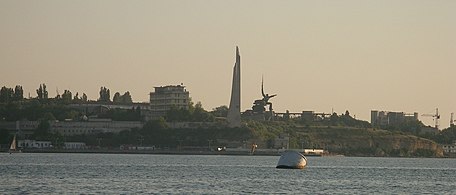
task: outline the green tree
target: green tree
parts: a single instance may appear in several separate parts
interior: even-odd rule
[[[143,127],[140,131],[140,134],[145,137],[144,138],[145,143],[152,144],[167,144],[168,140],[167,138],[171,136],[167,128],[168,128],[166,122],[164,118],[160,117],[159,119],[155,120],[151,120],[145,123]]]
[[[224,105],[222,106],[221,106],[214,108],[213,109],[211,112],[212,115],[216,117],[227,117],[228,112],[229,108],[225,105]]]
[[[9,144],[11,140],[11,137],[8,130],[6,129],[0,129],[0,144]]]
[[[163,117],[161,117],[156,120],[151,120],[145,123],[143,127],[144,132],[145,131],[160,130],[168,128],[166,121]]]
[[[191,112],[192,117],[192,121],[199,122],[210,122],[214,121],[214,116],[210,114],[210,113],[203,109],[202,103],[201,102],[197,102],[196,106],[195,104],[195,108],[193,112],[192,114]]]
[[[128,91],[126,92],[122,95],[121,96],[119,92],[116,92],[113,97],[113,102],[119,104],[131,104],[133,103],[132,100],[131,96],[129,91]]]
[[[444,144],[454,144],[452,143],[456,142],[456,126],[452,126],[446,129],[443,129],[439,134],[434,136],[432,139],[436,141],[437,143]]]
[[[33,137],[38,140],[45,140],[49,139],[50,135],[50,127],[51,129],[50,123],[46,120],[40,120],[40,122],[37,128],[34,132]]]
[[[124,93],[121,98],[121,102],[124,104],[132,104],[132,98],[129,91],[128,91]]]
[[[78,102],[80,101],[80,98],[78,92],[77,92],[73,98],[73,101]]]
[[[41,120],[50,121],[55,121],[56,119],[54,115],[50,112],[45,112],[47,113],[44,113]]]
[[[8,103],[8,102],[12,101],[14,96],[14,92],[12,88],[8,88],[4,86],[3,86],[0,91],[0,102]]]
[[[121,97],[119,96],[121,96],[119,92],[116,92],[113,97],[113,103],[121,103]]]
[[[44,100],[48,99],[48,93],[46,87],[47,86],[43,83],[44,84],[40,84],[40,86],[36,91],[38,96],[36,97],[40,100]]]
[[[16,85],[14,92],[14,100],[19,101],[17,100],[22,100],[23,98],[23,90],[22,86],[18,85]]]
[[[72,100],[72,95],[71,91],[67,90],[64,90],[64,94],[63,92],[62,97],[63,102],[67,104],[71,102]]]
[[[98,101],[101,102],[108,102],[112,101],[110,99],[110,90],[105,87],[101,87],[100,90],[99,94],[100,94]]]
[[[84,93],[83,92],[82,99],[83,102],[87,102],[88,100],[87,95]]]
[[[171,122],[187,121],[191,121],[192,117],[192,114],[189,109],[180,108],[180,109],[176,107],[172,107],[171,109],[167,111],[166,117],[166,121]]]

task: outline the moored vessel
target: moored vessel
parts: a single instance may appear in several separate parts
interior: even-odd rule
[[[9,151],[10,154],[15,153],[21,153],[22,151],[17,149],[16,136],[15,134],[14,136],[10,146]]]
[[[276,167],[276,168],[287,169],[302,169],[306,166],[307,162],[307,161],[306,157],[302,154],[296,151],[285,151],[281,156]]]

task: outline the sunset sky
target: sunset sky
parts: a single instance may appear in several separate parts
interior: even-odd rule
[[[279,94],[271,100],[276,112],[311,110],[330,113],[332,109],[340,114],[348,110],[359,119],[370,121],[370,110],[402,111],[411,113],[432,114],[437,107],[441,113],[441,128],[449,127],[450,112],[456,112],[456,1],[400,0],[294,1],[180,1],[176,0],[150,1],[117,1],[113,0],[83,1],[48,0],[32,1],[1,0],[0,5],[0,86],[13,87],[18,84],[23,86],[26,96],[35,96],[40,83],[46,83],[50,96],[55,97],[57,88],[61,94],[66,89],[79,94],[86,93],[90,99],[97,99],[101,85],[109,88],[112,93],[130,91],[134,101],[148,102],[149,94],[155,86],[173,85],[184,83],[194,102],[201,101],[206,110],[229,104],[233,66],[235,61],[235,47],[239,45],[241,57],[242,110],[250,109],[254,100],[261,98],[261,77],[264,76],[266,93]],[[419,116],[428,125],[433,125],[432,118]]]

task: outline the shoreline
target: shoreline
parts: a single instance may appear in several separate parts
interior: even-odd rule
[[[180,150],[126,150],[104,149],[76,149],[72,150],[58,149],[23,149],[21,153],[83,153],[106,154],[149,154],[172,155],[224,155],[247,156],[279,156],[282,154],[278,152],[262,151],[255,151],[252,155],[250,152],[238,151],[202,151]],[[307,156],[314,156],[319,157],[323,155],[304,155]],[[1,152],[8,153],[8,150],[1,150]]]
[[[242,151],[208,151],[176,150],[130,150],[108,149],[74,149],[70,150],[62,149],[29,149],[31,148],[21,150],[21,153],[71,153],[94,154],[140,154],[163,155],[211,155],[246,156],[280,156],[282,152],[264,151],[255,151],[252,155],[250,152]],[[403,158],[456,158],[456,155],[452,155],[440,157],[435,157],[401,156],[349,156],[333,154],[325,154],[321,155],[315,154],[304,154],[304,156],[309,157],[370,157]],[[8,153],[8,149],[0,149],[0,153]]]

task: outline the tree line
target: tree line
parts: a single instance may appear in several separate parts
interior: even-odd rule
[[[70,90],[66,89],[64,91],[60,96],[59,92],[54,98],[49,97],[49,95],[46,84],[42,83],[36,90],[36,96],[28,98],[24,98],[24,91],[22,85],[17,85],[13,88],[3,86],[0,91],[0,103],[7,103],[25,100],[28,99],[35,99],[41,101],[57,101],[61,103],[68,104],[72,103],[93,102],[107,103],[120,104],[131,104],[133,103],[131,95],[129,90],[122,94],[120,92],[116,92],[111,100],[110,90],[105,87],[100,87],[99,98],[95,101],[88,100],[87,95],[83,92],[81,96],[78,91],[74,95]]]

